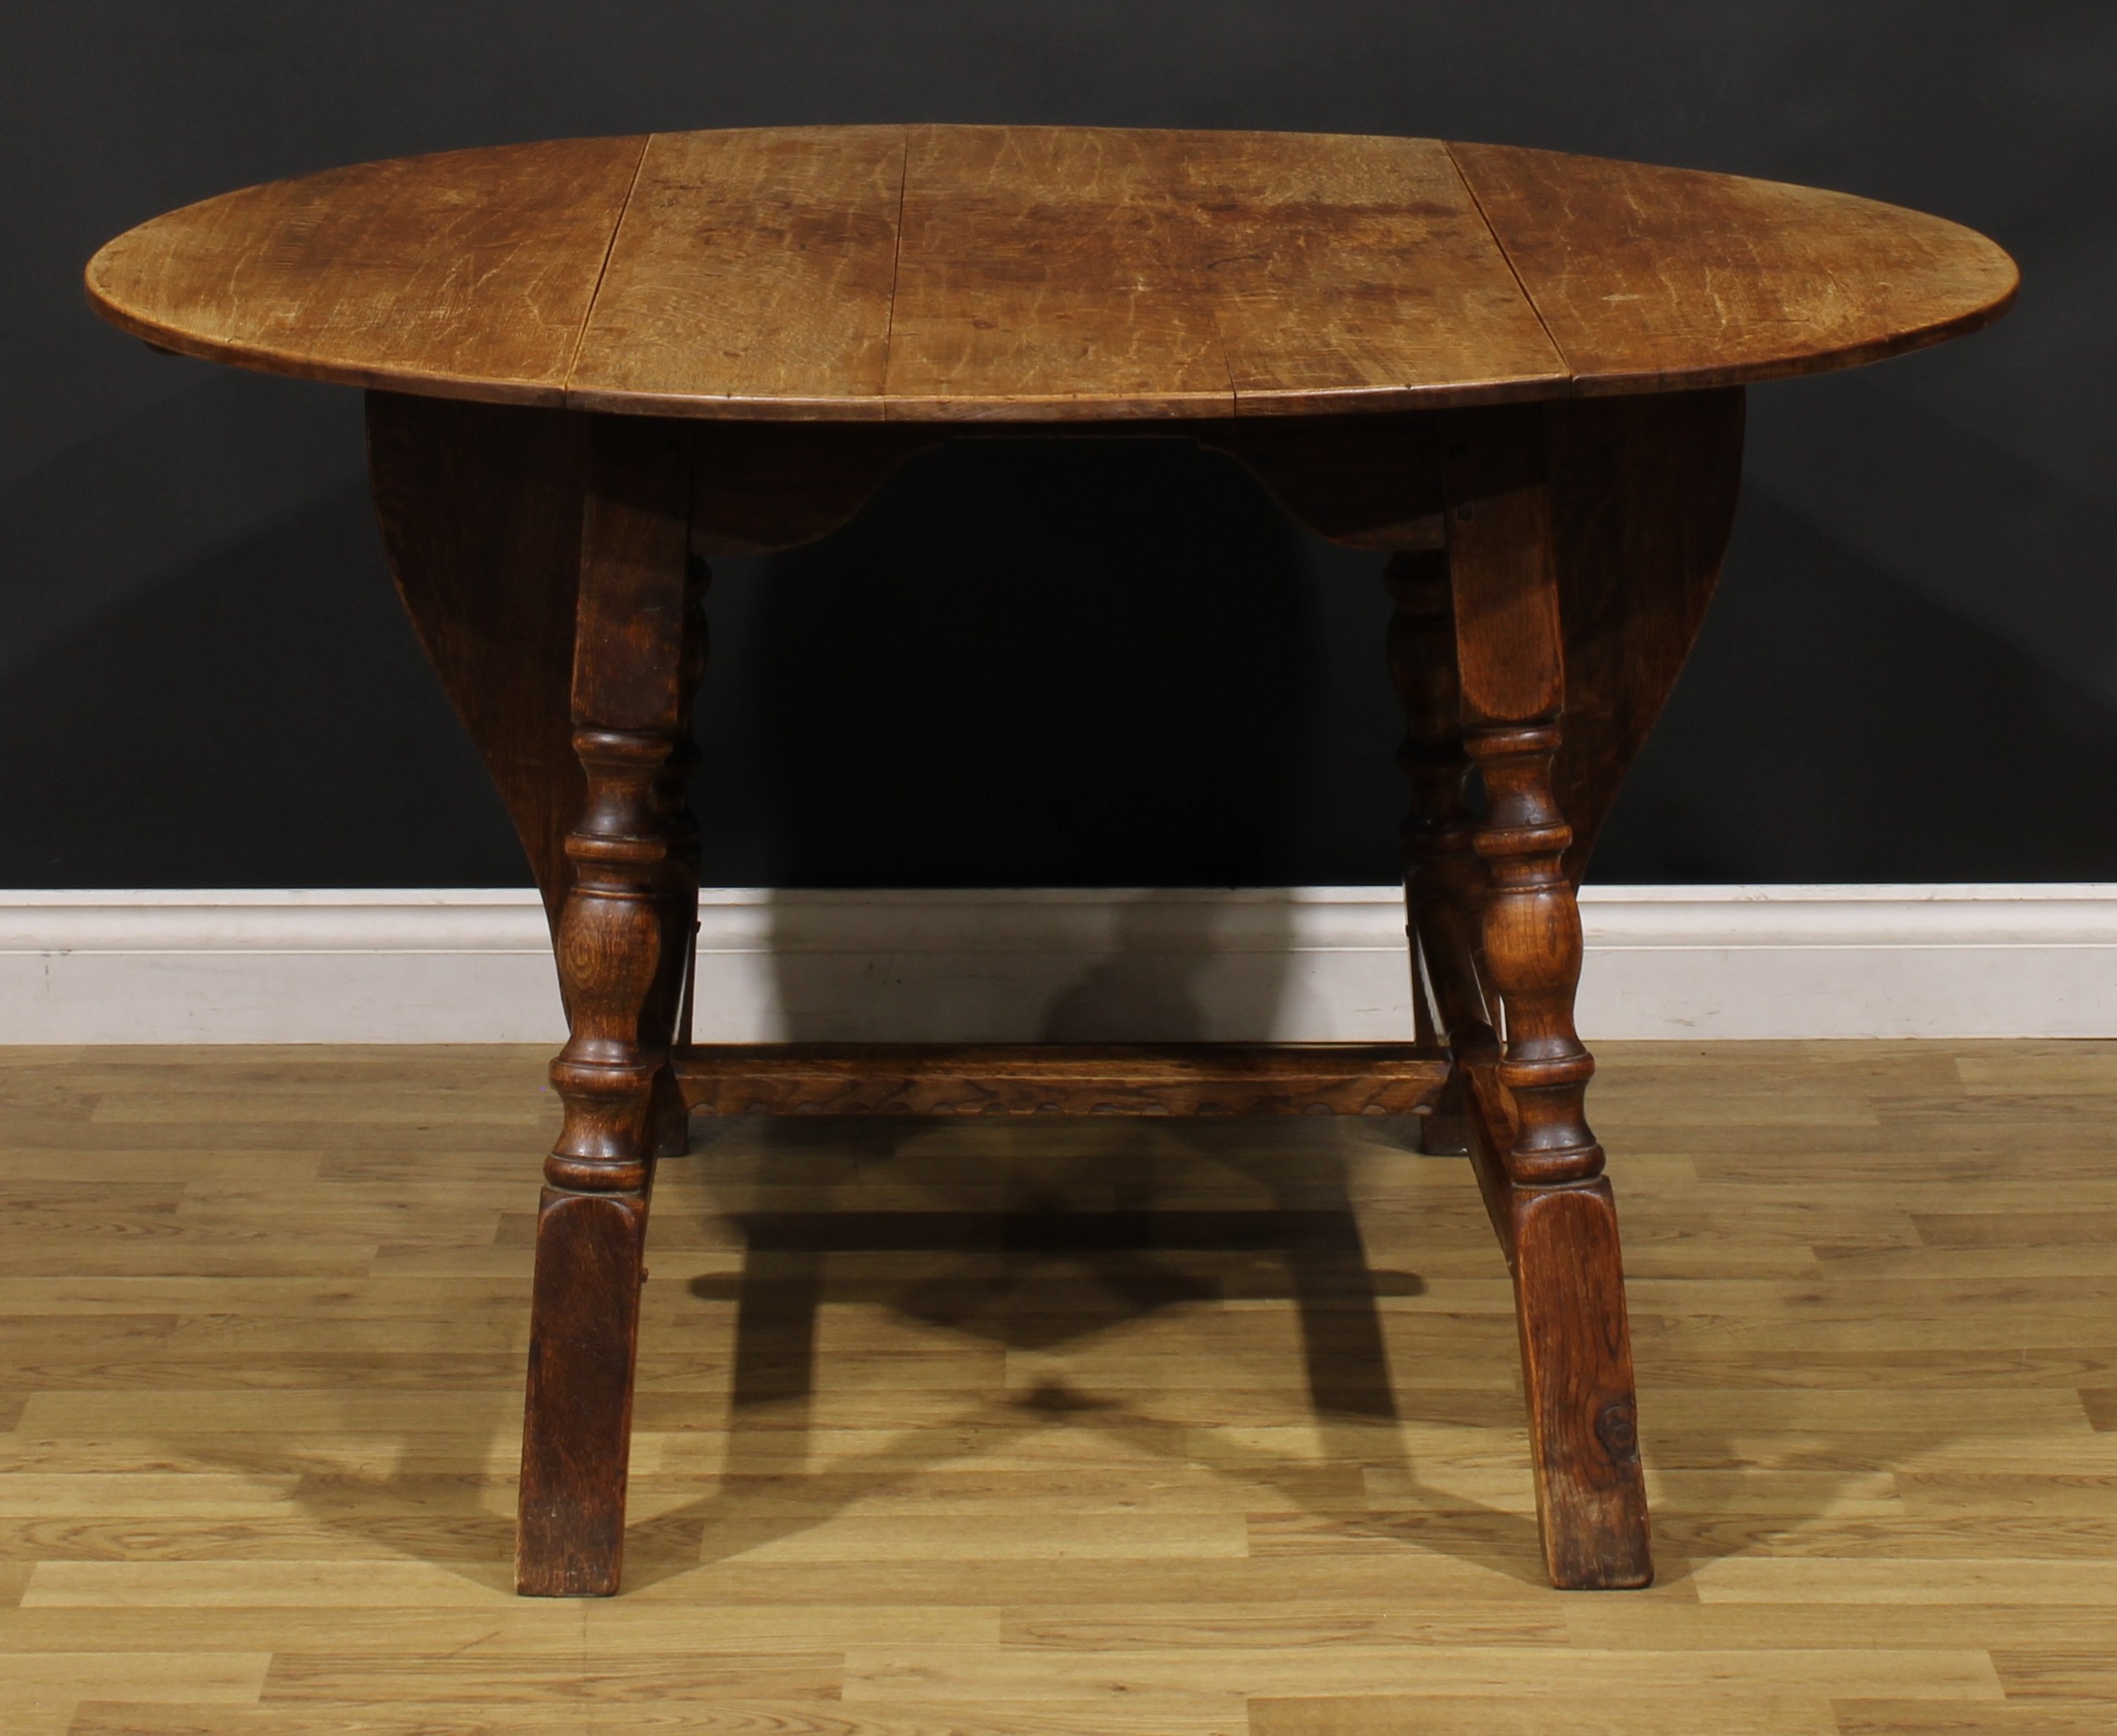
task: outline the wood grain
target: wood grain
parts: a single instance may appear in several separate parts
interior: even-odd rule
[[[607,250],[647,141],[634,136],[513,146],[365,164],[243,190],[183,208],[131,230],[98,252],[86,270],[91,301],[115,324],[181,353],[299,377],[498,402],[558,405]]]
[[[570,375],[567,400],[578,407],[779,419],[827,412],[833,420],[880,419],[888,354],[899,208],[904,199],[906,130],[884,127],[763,130],[657,135],[649,141]]]
[[[1743,384],[1862,363],[1942,340],[1992,322],[2010,304],[2020,279],[2011,259],[1985,237],[1943,219],[1838,192],[1731,176],[1488,145],[1451,145],[1450,148],[1581,391],[1589,394]]]
[[[1176,153],[1167,178],[1195,223],[1196,282],[1220,333],[1239,414],[1396,410],[1543,395],[1565,385],[1564,367],[1441,145],[1434,141],[1296,134],[1235,134]]]
[[[1660,715],[1705,616],[1733,524],[1741,476],[1744,411],[1740,389],[1553,403],[1546,407],[1543,433],[1564,643],[1565,717],[1553,777],[1557,804],[1573,834],[1565,860],[1569,878],[1578,887],[1628,770]]]
[[[1647,1495],[1640,1462],[1639,1425],[1615,1203],[1606,1179],[1582,1186],[1511,1189],[1511,1246],[1539,1529],[1546,1565],[1554,1585],[1572,1589],[1638,1589],[1653,1581]]]
[[[929,126],[735,130],[500,148],[361,166],[231,194],[152,220],[108,245],[88,267],[90,300],[113,322],[164,347],[252,368],[406,392],[744,421],[1103,422],[1373,412],[1728,384],[1866,362],[1987,323],[2009,302],[2016,274],[1998,247],[1954,224],[1840,193],[1507,147],[1354,136],[1066,128]]]
[[[1211,306],[1197,291],[1194,237],[1173,206],[1171,180],[1192,152],[1212,147],[1202,135],[1097,129],[920,127],[911,135],[887,382],[889,415],[1035,420],[1229,415],[1235,408],[1233,381]]]
[[[1363,1120],[725,1120],[700,1158],[662,1164],[645,1288],[627,1596],[589,1604],[517,1600],[506,1584],[528,1278],[522,1152],[557,1129],[529,1049],[14,1050],[0,1056],[0,1197],[8,1207],[0,1344],[0,1723],[42,1736],[423,1736],[669,1724],[829,1736],[1197,1736],[1248,1728],[1274,1736],[1539,1736],[1561,1725],[1609,1736],[1994,1736],[2109,1730],[2117,1429],[2092,1427],[2081,1395],[2117,1390],[2117,1195],[2097,1115],[2117,1100],[2117,1044],[1608,1044],[1597,1106],[1619,1189],[1661,1584],[1623,1598],[1557,1595],[1543,1584],[1521,1418],[1512,1297],[1467,1166],[1407,1153],[1400,1125]],[[2015,1232],[1965,1248],[1915,1227],[1970,1212]],[[1358,1410],[1379,1358],[1397,1394],[1393,1417]],[[964,1226],[955,1237],[891,1235],[906,1215]],[[803,1223],[844,1230],[834,1249],[803,1253]],[[330,1225],[331,1270],[300,1273]]]
[[[1554,724],[1566,705],[1562,631],[1540,414],[1527,412],[1450,418],[1443,468],[1443,512],[1455,624],[1456,677],[1462,718],[1467,738],[1479,732]]]
[[[554,931],[572,877],[563,838],[581,810],[585,787],[572,746],[570,697],[587,465],[587,419],[559,412],[370,392],[367,401],[368,475],[385,551],[400,594],[432,666],[487,766],[522,843]]]
[[[679,1053],[674,1064],[691,1107],[706,1114],[1141,1114],[1222,1115],[1313,1114],[1410,1114],[1426,1108],[1447,1071],[1445,1055],[1403,1044],[987,1045],[804,1043],[698,1046]]]

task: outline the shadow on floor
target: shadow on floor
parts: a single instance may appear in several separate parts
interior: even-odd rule
[[[1468,1556],[1532,1584],[1543,1578],[1534,1519],[1423,1490],[1404,1454],[1401,1406],[1432,1400],[1392,1380],[1379,1302],[1424,1293],[1418,1274],[1377,1267],[1368,1258],[1338,1140],[1302,1137],[1297,1163],[1232,1124],[1097,1130],[1076,1156],[995,1157],[1007,1179],[950,1188],[924,1175],[915,1209],[791,1209],[752,1203],[759,1197],[785,1198],[773,1170],[815,1175],[815,1159],[859,1142],[863,1179],[881,1180],[901,1155],[904,1123],[768,1122],[751,1184],[713,1186],[710,1147],[700,1174],[678,1175],[658,1207],[673,1219],[704,1213],[740,1234],[740,1268],[692,1280],[693,1296],[734,1313],[723,1473],[701,1499],[633,1523],[627,1533],[627,1585],[645,1586],[823,1522],[848,1504],[974,1454],[980,1439],[1016,1440],[1036,1422],[1103,1433],[1125,1459],[1150,1457],[1258,1483],[1339,1524],[1363,1525],[1343,1499],[1317,1501],[1325,1471],[1351,1464],[1386,1473],[1396,1507],[1374,1530]],[[1291,1301],[1298,1319],[1300,1378],[1330,1466],[1230,1429],[1198,1458],[1196,1419],[1138,1390],[1099,1390],[1067,1378],[1062,1354],[1168,1310],[1234,1301]],[[908,1405],[917,1422],[815,1468],[819,1319],[826,1306],[862,1306],[964,1336],[971,1388],[992,1368],[970,1346],[1028,1354],[1054,1366],[947,1406]],[[1503,1388],[1490,1395],[1511,1419],[1520,1402]],[[800,1479],[800,1511],[787,1511],[789,1479]]]

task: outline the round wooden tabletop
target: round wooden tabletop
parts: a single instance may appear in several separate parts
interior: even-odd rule
[[[1739,384],[1868,362],[1979,327],[2004,310],[2018,275],[1999,247],[1953,223],[1860,198],[1782,184],[1523,149],[1386,137],[1021,127],[894,126],[705,131],[497,147],[368,164],[233,192],[149,221],[104,246],[87,268],[91,301],[113,323],[169,350],[271,372],[412,393],[656,415],[799,420],[1048,421],[1360,412]]]

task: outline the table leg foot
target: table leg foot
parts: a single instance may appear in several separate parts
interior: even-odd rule
[[[631,1413],[647,1210],[644,1192],[581,1196],[548,1187],[543,1193],[539,1220],[516,1566],[517,1590],[528,1596],[611,1595],[618,1589],[622,1561]]]
[[[1638,1447],[1636,1406],[1615,1206],[1608,1183],[1600,1180],[1576,1187],[1512,1189],[1513,1272],[1540,1536],[1550,1580],[1560,1590],[1643,1588],[1653,1580],[1648,1512]]]

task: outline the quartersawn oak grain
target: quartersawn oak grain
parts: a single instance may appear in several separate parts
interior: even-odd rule
[[[1224,417],[1235,409],[1233,384],[1210,301],[1199,293],[1194,240],[1172,180],[1184,163],[1214,152],[1213,135],[1101,129],[920,127],[912,134],[891,334],[888,384],[890,416],[1061,420],[1080,416]]]
[[[410,393],[744,421],[1058,422],[1404,410],[1737,384],[1865,362],[1988,323],[2013,296],[2015,269],[1998,247],[1956,224],[1851,196],[1719,175],[1501,147],[1324,135],[929,126],[746,130],[515,147],[371,164],[233,193],[151,221],[108,245],[89,266],[90,299],[113,322],[168,349],[266,370]]]
[[[566,375],[646,139],[628,136],[511,146],[369,163],[242,190],[175,211],[131,230],[100,250],[87,268],[87,289],[96,309],[122,328],[178,352],[281,374],[484,401],[556,406],[564,403]]]
[[[573,366],[567,397],[574,407],[796,417],[824,410],[837,419],[881,416],[907,141],[903,127],[848,127],[663,134],[650,139]]]
[[[1727,175],[1511,147],[1456,144],[1449,147],[1582,391],[1595,393],[1741,384],[1860,364],[1974,330],[2004,312],[2019,281],[2012,259],[1985,237],[1944,219],[1843,193]]]
[[[1214,136],[1210,150],[1175,150],[1171,165],[1194,223],[1197,281],[1223,339],[1239,413],[1390,409],[1545,395],[1566,383],[1564,367],[1441,144],[1434,141],[1322,135],[1233,134]]]

